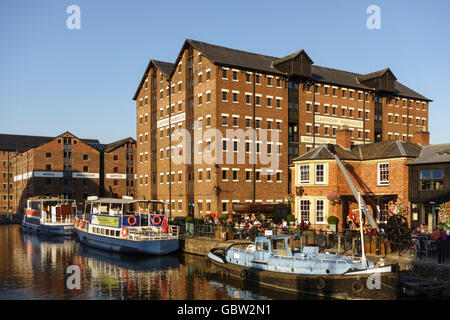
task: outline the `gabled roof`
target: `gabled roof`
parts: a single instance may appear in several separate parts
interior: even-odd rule
[[[384,74],[388,72],[391,73],[394,78],[397,79],[393,73],[389,68],[386,68],[375,72],[363,75],[358,76],[358,79],[361,81],[366,81],[372,79],[378,78],[383,76]]]
[[[382,141],[364,145],[355,145],[350,148],[352,149],[346,149],[339,145],[335,144],[324,144],[299,156],[292,161],[294,162],[308,160],[321,160],[334,159],[332,151],[333,152],[337,153],[342,160],[371,160],[393,158],[400,158],[405,157],[410,158],[414,158],[420,155],[422,147],[419,145],[407,142],[396,140],[390,140],[388,141]]]
[[[24,152],[28,150],[38,146],[46,142],[50,141],[55,137],[35,136],[24,135],[4,134],[0,134],[0,150],[5,151],[13,151]]]
[[[423,146],[420,154],[410,165],[424,164],[441,163],[446,163],[444,162],[450,163],[450,143],[445,144],[441,144],[435,145]]]
[[[54,137],[36,136],[24,135],[4,134],[0,134],[0,150],[9,151],[25,152],[27,150],[35,148],[52,140],[56,138]],[[94,143],[99,143],[99,141],[95,139],[79,139],[87,144]],[[57,136],[61,136],[66,134],[64,133]],[[67,133],[71,132],[66,132]]]
[[[174,64],[167,62],[155,60],[151,59],[148,64],[143,76],[142,77],[138,87],[132,99],[132,100],[136,100],[140,90],[142,87],[146,79],[151,66],[155,66],[162,73],[167,77],[170,75],[172,70],[174,66]]]
[[[303,49],[282,58],[243,51],[207,43],[190,39],[186,39],[182,47],[174,64],[175,67],[179,62],[185,49],[190,45],[203,54],[209,60],[215,64],[220,66],[235,67],[244,70],[259,72],[283,76],[288,76],[275,68],[274,65],[303,53],[306,54]],[[371,90],[372,88],[368,87],[360,82],[361,79],[368,79],[372,77],[380,76],[389,71],[393,74],[391,70],[387,68],[368,74],[361,74],[335,69],[314,65],[312,65],[312,79],[320,82],[350,87],[357,89]],[[403,96],[408,98],[433,101],[407,87],[396,80],[395,83],[395,94],[399,96]],[[169,76],[170,78],[175,71],[174,67]]]
[[[120,147],[126,143],[137,143],[135,142],[137,141],[130,137],[123,139],[113,142],[109,144],[106,144],[104,149],[102,150],[105,152],[111,152]]]
[[[275,66],[286,61],[292,60],[296,58],[298,56],[303,54],[304,55],[313,63],[313,60],[308,56],[306,52],[302,49],[289,55],[282,58],[278,59],[272,61],[272,65]]]

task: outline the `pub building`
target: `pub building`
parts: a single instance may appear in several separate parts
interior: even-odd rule
[[[412,227],[416,227],[420,224],[427,225],[429,230],[433,229],[439,221],[438,213],[440,204],[450,201],[450,143],[442,144],[423,146],[420,154],[413,162],[408,164],[409,168],[409,188],[412,216]]]

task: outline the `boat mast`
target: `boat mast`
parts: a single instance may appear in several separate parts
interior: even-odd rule
[[[367,269],[367,260],[365,254],[364,242],[363,223],[363,217],[362,213],[363,211],[363,207],[361,199],[361,194],[362,193],[358,192],[358,207],[360,222],[360,226],[361,246],[361,260],[364,268]]]

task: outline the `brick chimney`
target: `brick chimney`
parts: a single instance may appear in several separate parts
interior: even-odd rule
[[[350,149],[352,145],[351,136],[352,138],[352,131],[348,128],[349,127],[345,125],[340,128],[341,129],[336,130],[336,144],[337,144],[343,147],[343,148]]]
[[[426,146],[430,144],[430,134],[426,129],[424,126],[421,131],[419,131],[415,132],[412,139],[412,143],[415,143],[421,145]]]

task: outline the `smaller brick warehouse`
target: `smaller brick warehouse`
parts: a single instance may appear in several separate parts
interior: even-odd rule
[[[69,132],[66,132],[56,137],[42,137],[7,135],[0,135],[0,154],[4,157],[9,157],[4,172],[0,172],[1,178],[6,174],[8,190],[6,207],[2,195],[1,211],[14,212],[22,212],[28,198],[34,196],[62,196],[82,202],[89,196],[94,195],[110,197],[134,196],[134,152],[136,143],[134,139],[128,138],[108,144],[101,144],[97,139],[80,139]]]
[[[348,227],[346,222],[348,214],[353,210],[358,209],[358,205],[332,153],[336,152],[344,163],[351,177],[378,223],[386,223],[391,208],[398,200],[408,204],[409,209],[407,219],[411,225],[411,209],[409,204],[410,194],[409,164],[419,157],[424,146],[429,143],[429,133],[422,131],[416,133],[413,142],[407,142],[396,140],[383,141],[364,145],[352,145],[350,129],[344,127],[336,132],[336,144],[322,145],[294,159],[290,174],[293,174],[292,187],[295,193],[295,214],[298,221],[310,222],[313,229],[324,229],[328,226],[327,217],[332,216],[338,217],[338,231]],[[338,195],[342,201],[338,204],[332,205],[327,196],[333,192]]]

